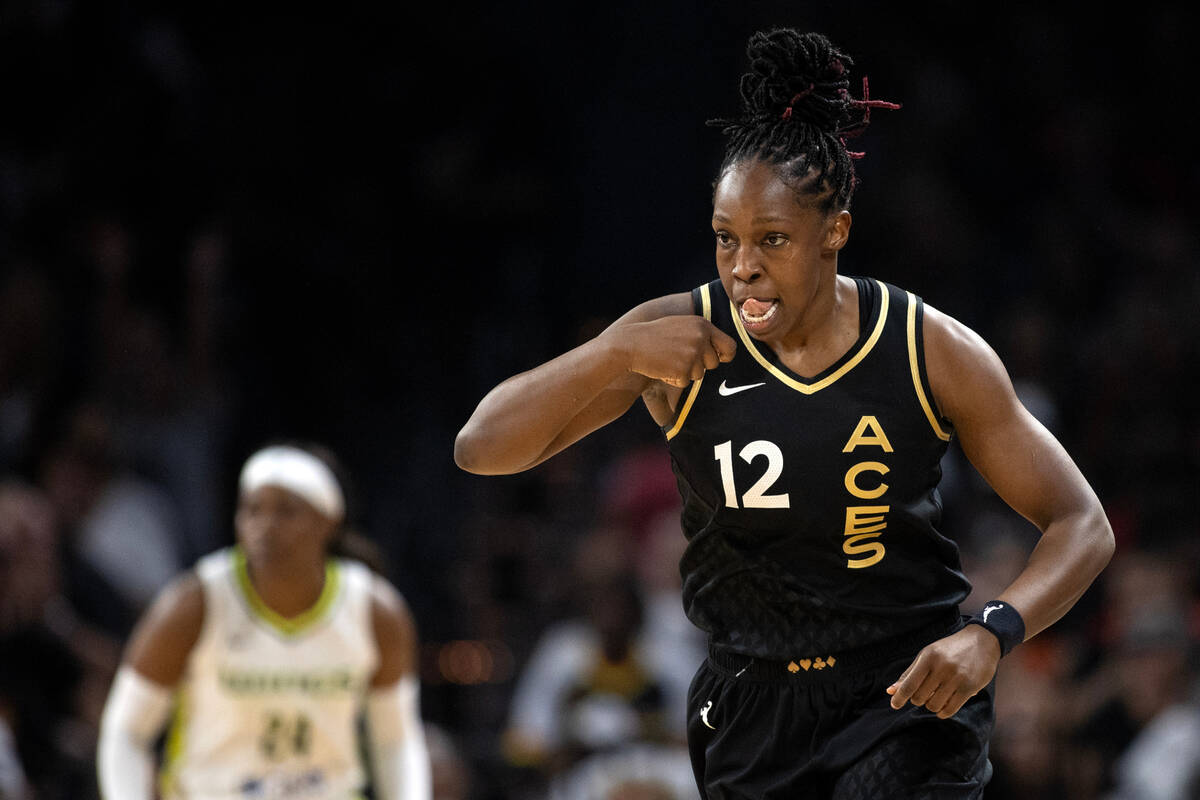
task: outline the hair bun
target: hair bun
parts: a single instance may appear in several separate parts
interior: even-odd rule
[[[749,117],[772,116],[812,124],[827,132],[836,133],[850,123],[851,112],[848,73],[854,62],[819,33],[801,33],[790,28],[754,33],[746,46],[751,70],[741,77],[740,90],[745,113]]]

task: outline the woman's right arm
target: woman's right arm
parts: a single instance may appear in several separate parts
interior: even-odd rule
[[[97,768],[102,798],[106,800],[151,800],[154,796],[155,765],[153,747],[166,722],[172,706],[172,691],[182,676],[190,653],[199,637],[204,617],[204,601],[202,585],[194,573],[186,573],[163,590],[136,626],[104,708],[97,751]]]
[[[533,369],[503,381],[485,396],[455,440],[455,461],[464,470],[479,474],[509,474],[528,470],[625,413],[638,397],[657,389],[679,390],[722,362],[731,360],[736,349],[734,340],[700,316],[694,315],[689,292],[660,297],[637,306],[589,341]]]

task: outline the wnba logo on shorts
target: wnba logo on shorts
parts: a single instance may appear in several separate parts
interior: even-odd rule
[[[708,719],[708,714],[713,705],[713,701],[709,700],[701,710],[700,715],[702,723],[707,727],[713,730],[716,730],[715,726],[711,725]]]

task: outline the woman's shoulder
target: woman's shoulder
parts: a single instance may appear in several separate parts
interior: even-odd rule
[[[127,648],[126,661],[146,677],[162,685],[173,686],[182,675],[187,658],[199,639],[204,624],[206,603],[203,583],[194,569],[179,575],[160,591],[135,628]]]
[[[963,322],[937,308],[925,304],[922,324],[925,358],[930,384],[941,413],[958,427],[980,411],[1012,405],[1016,400],[1011,380],[1000,357],[983,336]]]
[[[160,591],[147,613],[151,617],[167,617],[172,623],[181,624],[193,620],[202,621],[205,605],[204,579],[197,567],[180,573],[175,577]]]
[[[392,582],[382,575],[371,573],[369,590],[372,624],[377,630],[382,626],[394,631],[399,630],[410,630],[415,628],[414,617],[405,598]]]

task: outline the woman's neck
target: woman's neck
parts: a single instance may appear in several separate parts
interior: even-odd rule
[[[283,617],[294,617],[315,606],[324,589],[326,577],[326,566],[324,560],[314,562],[310,560],[298,563],[278,562],[262,565],[247,564],[247,569],[253,588],[263,603],[273,611]]]
[[[799,375],[814,376],[827,369],[845,354],[859,337],[858,290],[852,278],[843,278],[835,272],[832,276],[832,285],[827,290],[815,292],[812,304],[798,324],[777,342],[770,343],[771,348],[785,365]]]

